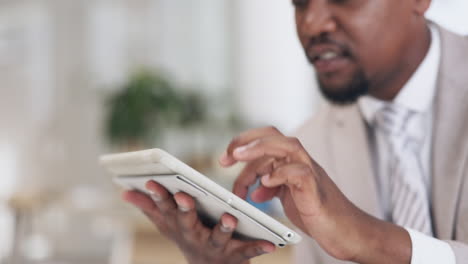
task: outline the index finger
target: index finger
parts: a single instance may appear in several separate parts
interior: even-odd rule
[[[279,136],[271,136],[258,139],[249,144],[235,149],[232,157],[238,161],[249,162],[264,157],[272,157],[279,160],[284,159],[288,162],[296,161],[308,164],[310,164],[310,159],[309,155],[302,145],[299,139],[291,137]]]
[[[238,161],[233,158],[233,152],[237,147],[245,145],[260,138],[264,137],[282,135],[282,133],[276,128],[272,126],[264,127],[250,130],[242,133],[231,141],[228,146],[225,153],[220,157],[219,163],[224,167],[232,166]]]

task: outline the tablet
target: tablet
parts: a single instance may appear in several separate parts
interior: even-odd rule
[[[101,156],[100,163],[115,176],[114,181],[125,188],[148,193],[145,187],[146,181],[153,180],[161,184],[171,193],[184,192],[192,196],[196,200],[197,210],[206,225],[216,224],[224,213],[229,213],[238,219],[238,225],[234,234],[236,238],[249,240],[254,239],[267,240],[280,247],[300,242],[301,238],[297,233],[219,185],[176,158],[161,149],[151,149],[141,151],[113,154]]]

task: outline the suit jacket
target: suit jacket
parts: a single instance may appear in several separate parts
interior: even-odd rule
[[[447,241],[455,253],[458,264],[468,263],[468,39],[439,28],[441,40],[441,61],[437,82],[437,90],[434,103],[434,117],[432,151],[432,184],[431,195],[432,219],[436,238]],[[347,197],[360,208],[370,214],[382,219],[382,214],[378,201],[376,181],[372,167],[368,138],[368,129],[357,104],[346,106],[324,105],[315,117],[305,123],[298,131],[297,136],[310,154],[327,172]],[[295,247],[296,264],[327,263],[345,263],[331,258],[309,237],[303,234],[305,240]]]

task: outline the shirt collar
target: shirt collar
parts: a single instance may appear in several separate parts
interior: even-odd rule
[[[429,50],[426,56],[415,72],[400,91],[394,100],[393,103],[397,105],[416,112],[421,113],[427,112],[431,107],[435,92],[441,52],[440,47],[440,38],[438,30],[432,25],[430,25],[431,37],[431,42]],[[370,96],[363,96],[358,100],[358,104],[364,117],[368,123],[371,123],[377,111],[379,111],[385,104],[385,102]]]

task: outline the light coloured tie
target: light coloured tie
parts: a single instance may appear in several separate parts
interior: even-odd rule
[[[375,123],[376,127],[381,130],[388,139],[390,147],[390,157],[388,165],[390,176],[390,189],[391,199],[392,221],[398,225],[416,230],[426,234],[432,236],[432,228],[428,198],[427,192],[424,182],[424,171],[421,162],[420,150],[423,140],[412,137],[408,132],[407,126],[411,118],[415,117],[415,113],[400,107],[389,104],[376,114]]]

